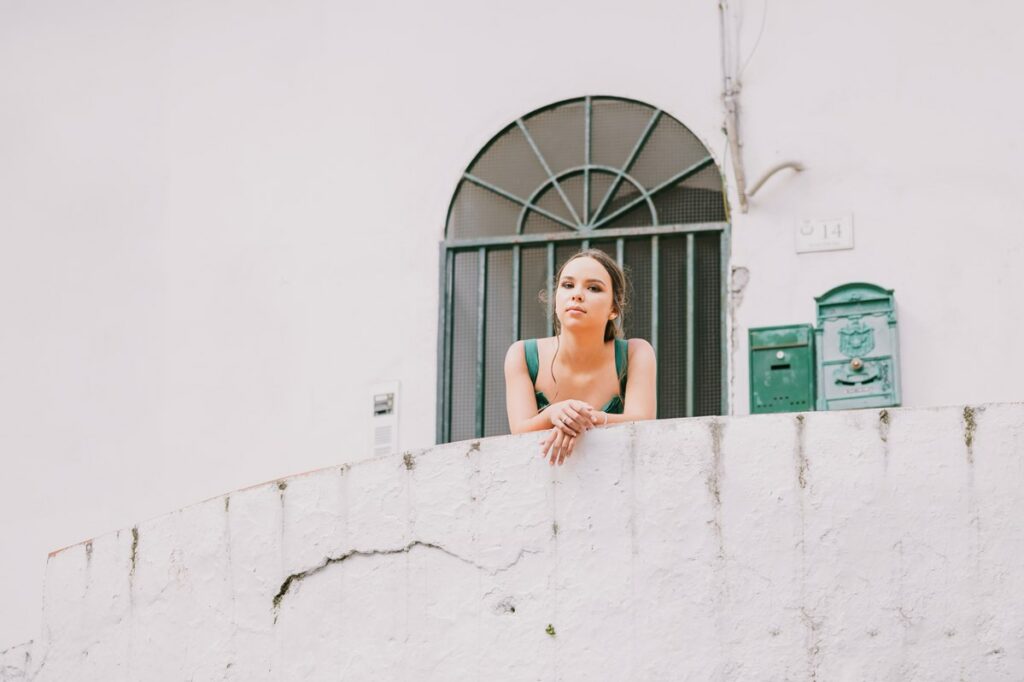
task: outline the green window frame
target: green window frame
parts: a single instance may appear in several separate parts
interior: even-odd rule
[[[559,102],[522,116],[495,136],[470,163],[453,195],[440,254],[440,284],[437,409],[437,441],[444,442],[506,433],[502,363],[507,346],[520,338],[552,333],[553,278],[559,264],[580,248],[602,248],[631,274],[635,304],[626,314],[626,335],[648,338],[658,355],[659,418],[723,413],[727,412],[725,311],[730,228],[721,175],[706,147],[682,123],[649,104],[621,98],[588,96]],[[545,304],[530,302],[536,290],[547,294]]]

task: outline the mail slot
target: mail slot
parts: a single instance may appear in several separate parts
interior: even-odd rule
[[[816,357],[818,390],[817,410],[896,406],[900,404],[899,360],[897,325],[893,291],[869,283],[849,283],[834,288],[817,298]]]
[[[752,414],[815,410],[813,332],[811,325],[788,325],[749,329],[750,351],[750,410]]]

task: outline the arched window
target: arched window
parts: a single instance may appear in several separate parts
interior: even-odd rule
[[[727,256],[728,225],[720,172],[706,148],[689,129],[661,110],[640,102],[608,97],[584,97],[554,104],[517,119],[492,139],[468,166],[451,202],[441,254],[441,300],[439,320],[438,442],[508,433],[504,394],[503,359],[508,346],[515,340],[552,334],[553,277],[561,263],[582,247],[603,249],[626,267],[634,286],[625,318],[625,336],[646,338],[655,348],[658,360],[658,417],[722,414],[724,362],[723,272]],[[547,304],[541,303],[540,292],[548,291]]]

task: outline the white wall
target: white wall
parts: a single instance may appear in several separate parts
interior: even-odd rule
[[[430,444],[434,435],[437,250],[451,193],[464,166],[490,137],[518,115],[559,99],[590,93],[632,97],[660,106],[694,130],[722,159],[718,17],[716,3],[524,2],[512,6],[455,0],[423,4],[107,2],[83,6],[60,1],[5,3],[0,11],[0,435],[6,486],[0,505],[3,544],[0,643],[25,639],[38,629],[39,577],[46,552],[239,486],[356,459],[368,450],[369,385],[394,378],[402,382],[401,448]],[[1023,366],[1013,340],[1022,328],[1008,294],[1024,284],[1015,263],[1022,254],[1018,163],[1021,105],[1007,85],[1022,48],[1009,35],[1024,16],[1016,6],[861,3],[854,9],[828,3],[737,3],[743,57],[752,49],[767,5],[764,33],[744,75],[742,126],[748,176],[791,156],[808,164],[804,175],[772,179],[743,216],[734,211],[734,263],[752,273],[735,314],[734,411],[746,411],[745,327],[813,319],[812,297],[839,282],[864,279],[895,288],[900,307],[906,404],[1018,399]],[[790,246],[793,219],[839,209],[856,214],[857,250],[797,257]]]
[[[744,75],[741,118],[746,170],[753,181],[777,162],[795,158],[808,168],[796,177],[787,171],[774,178],[753,198],[748,215],[734,214],[733,267],[748,267],[751,276],[736,314],[739,328],[733,406],[740,413],[748,410],[746,330],[750,326],[814,321],[814,297],[845,281],[868,281],[895,289],[899,321],[905,406],[1021,399],[1024,359],[1015,342],[1024,330],[1018,296],[1024,289],[1024,232],[1019,227],[1024,209],[1019,158],[1024,145],[1024,96],[1004,85],[1024,58],[1024,45],[1017,37],[1024,11],[989,3],[966,6],[953,3],[839,3],[769,2],[764,33]],[[828,217],[853,213],[856,249],[797,256],[793,242],[794,225],[799,217]],[[754,43],[762,15],[750,10],[743,25],[745,45]]]
[[[896,681],[1019,680],[1024,674],[1024,576],[1019,565],[1024,543],[1021,449],[1024,445],[1024,403],[968,407],[678,420],[623,425],[591,432],[565,466],[554,468],[535,456],[535,434],[460,443],[323,470],[244,490],[66,549],[48,564],[43,637],[28,649],[14,650],[0,680],[179,680],[385,679],[390,680],[892,680]]]
[[[5,5],[0,23],[0,125],[4,151],[0,158],[0,304],[6,318],[0,338],[0,443],[9,491],[0,501],[4,553],[0,641],[19,641],[38,629],[39,577],[47,551],[257,481],[353,460],[369,451],[369,385],[394,378],[402,382],[401,448],[433,443],[437,298],[437,251],[452,190],[477,149],[512,119],[552,100],[601,91],[658,102],[692,124],[710,130],[717,120],[715,7],[686,9],[661,3],[519,4],[516,10],[469,1],[425,4],[181,2],[22,3]],[[639,23],[625,41],[619,28],[626,21]],[[692,39],[678,43],[679,30],[689,22]]]

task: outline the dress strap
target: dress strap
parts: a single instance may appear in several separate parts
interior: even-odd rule
[[[539,366],[539,357],[537,343],[537,339],[529,339],[524,341],[524,352],[530,378],[532,383],[535,384],[537,378]]]
[[[614,339],[615,347],[615,355],[616,373],[619,378],[620,388],[620,395],[624,398],[626,390],[628,365],[628,339]]]

